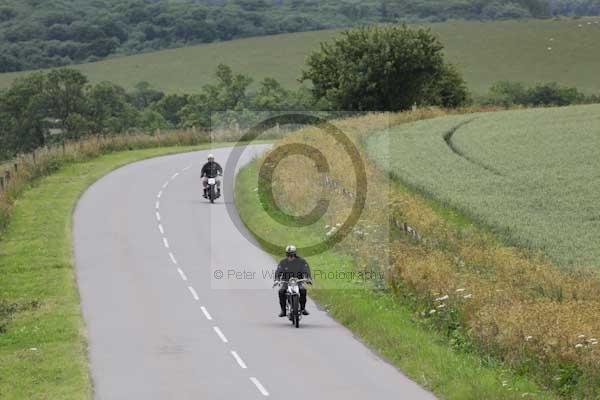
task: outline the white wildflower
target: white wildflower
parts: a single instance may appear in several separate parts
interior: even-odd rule
[[[580,339],[582,339],[586,337],[584,334],[581,334],[577,337]]]
[[[434,309],[430,310],[429,313],[430,315],[436,313],[436,310]]]
[[[468,294],[463,296],[464,299],[468,299],[472,298],[472,294]]]
[[[502,386],[504,387],[508,385],[508,382],[504,380],[503,382],[502,380]]]
[[[460,289],[456,289],[457,294],[458,293],[463,292],[466,290],[463,288],[458,288]]]
[[[438,301],[443,301],[449,299],[449,296],[448,295],[444,295],[444,296],[436,298],[435,300]]]
[[[30,348],[30,351],[38,351],[38,349],[34,347]]]
[[[583,344],[580,343],[574,346],[577,348],[579,348],[583,347]]]
[[[439,309],[445,308],[445,304],[441,304],[436,307]]]
[[[327,230],[331,228],[330,225],[326,225],[324,229]]]
[[[529,335],[527,336],[525,336],[525,341],[528,341],[532,339],[533,337]]]
[[[338,223],[337,222],[336,227],[339,227],[343,224],[339,223]]]
[[[552,47],[548,47],[547,50],[550,51],[552,50]]]

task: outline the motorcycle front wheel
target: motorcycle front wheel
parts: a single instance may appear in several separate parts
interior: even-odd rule
[[[293,296],[292,299],[292,324],[297,328],[299,328],[300,315],[299,308],[299,300],[298,296]]]
[[[210,188],[209,192],[209,196],[211,204],[214,203],[215,197],[215,190],[214,185],[211,185]]]

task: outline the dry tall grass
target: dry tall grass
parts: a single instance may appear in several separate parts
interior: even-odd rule
[[[427,199],[400,188],[365,159],[369,184],[366,207],[356,229],[339,246],[340,250],[354,255],[359,268],[372,268],[375,264],[384,272],[387,286],[401,297],[415,303],[416,314],[447,332],[454,346],[495,356],[514,368],[534,374],[540,382],[566,397],[581,398],[597,398],[600,393],[600,283],[597,278],[582,272],[577,274],[564,272],[541,256],[506,246],[484,228],[458,227],[433,209]],[[314,165],[307,158],[296,158],[293,163],[281,163],[276,173],[276,199],[287,210],[305,212],[320,192],[314,188]],[[355,182],[350,161],[335,141],[316,129],[306,129],[283,140],[279,145],[300,142],[314,145],[327,157],[331,177],[353,191]],[[371,132],[392,125],[440,115],[444,111],[428,109],[416,112],[399,114],[376,114],[339,121],[337,125],[358,142]],[[331,199],[332,212],[328,212],[321,224],[333,226],[349,214],[353,199],[338,195]],[[391,217],[415,227],[422,239],[401,232],[389,223]]]

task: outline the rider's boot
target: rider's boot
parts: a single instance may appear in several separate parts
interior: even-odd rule
[[[281,319],[282,318],[286,316],[286,309],[283,309],[282,307],[280,314],[278,315]]]
[[[203,197],[206,198],[207,198],[207,188],[204,188],[203,191]]]
[[[306,315],[305,316],[309,315],[309,313],[304,307],[301,311],[302,315]]]

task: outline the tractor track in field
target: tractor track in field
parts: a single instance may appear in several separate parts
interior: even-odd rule
[[[463,152],[454,144],[452,139],[458,130],[463,127],[471,123],[478,118],[473,118],[466,121],[464,121],[454,127],[446,133],[444,134],[443,138],[450,150],[458,156],[466,160],[471,163],[480,167],[488,171],[497,176],[504,176],[501,172],[496,169],[477,160],[470,157]]]

